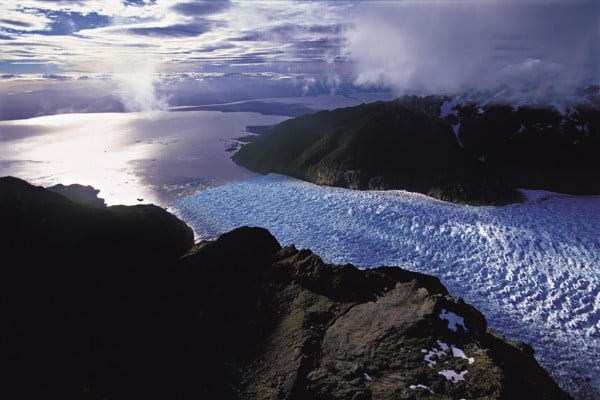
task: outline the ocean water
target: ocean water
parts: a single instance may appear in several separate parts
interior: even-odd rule
[[[524,341],[535,347],[537,359],[563,388],[579,399],[600,399],[600,248],[600,197],[577,197],[538,191],[525,191],[529,200],[523,203],[499,207],[472,207],[441,202],[423,195],[401,191],[357,191],[319,186],[278,175],[268,175],[243,180],[200,192],[177,201],[171,209],[193,227],[199,239],[211,239],[240,225],[261,226],[270,230],[282,244],[294,244],[300,248],[310,248],[330,263],[351,263],[364,268],[386,265],[394,265],[437,276],[453,295],[462,297],[484,313],[490,328],[511,338]]]
[[[178,198],[217,185],[253,176],[254,174],[232,162],[230,158],[231,153],[225,151],[236,137],[246,135],[246,125],[272,125],[288,118],[281,116],[269,116],[246,112],[193,111],[183,112],[154,111],[150,112],[65,114],[10,121],[0,121],[0,176],[12,175],[42,186],[76,183],[95,186],[109,205],[122,204],[155,203],[166,207]]]

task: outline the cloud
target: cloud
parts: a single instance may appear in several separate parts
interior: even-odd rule
[[[43,77],[44,79],[57,80],[61,81],[70,80],[71,78],[71,77],[67,75],[53,74],[44,74]]]
[[[174,5],[170,8],[180,14],[190,16],[200,16],[213,14],[224,11],[232,5],[228,0],[217,1],[211,0],[213,1],[200,1],[180,3]]]
[[[168,108],[168,103],[167,99],[157,95],[156,87],[158,79],[151,69],[137,73],[130,73],[116,74],[115,76],[120,84],[120,89],[118,95],[124,106],[127,111],[147,111],[164,110]]]
[[[299,95],[304,87],[311,93],[325,86],[335,89],[344,75],[339,72],[343,60],[337,52],[344,27],[346,11],[354,7],[353,3],[337,1],[325,2],[301,1],[269,1],[115,0],[81,0],[65,1],[22,0],[0,4],[0,62],[0,73],[32,76],[35,81],[44,80],[66,85],[67,81],[59,82],[51,76],[73,76],[72,81],[87,75],[89,83],[109,77],[116,83],[112,88],[129,110],[162,108],[166,106],[165,88],[158,87],[170,80],[166,77],[183,73],[196,77],[198,73],[219,75],[221,79],[228,74],[235,74],[222,85],[230,89],[243,90],[236,82],[246,85],[252,82],[252,90],[259,90],[260,82],[271,82],[265,92],[280,93],[273,82],[282,77],[299,82],[290,89]],[[210,88],[219,93],[216,83]]]
[[[458,1],[389,2],[367,2],[356,9],[352,28],[345,30],[346,44],[344,54],[352,60],[356,75],[355,84],[363,86],[390,86],[399,92],[444,93],[476,92],[496,95],[508,99],[527,96],[543,99],[564,94],[575,87],[598,80],[600,30],[597,17],[600,13],[599,3],[587,1],[490,1],[482,2]]]
[[[177,24],[169,26],[150,26],[127,28],[126,32],[136,35],[140,35],[162,37],[193,37],[198,36],[211,30],[213,25],[213,24],[208,21],[193,21],[192,23],[184,24]]]
[[[229,59],[249,58],[252,54],[261,53],[264,69],[269,70],[270,66],[286,61],[292,63],[308,59],[315,60],[319,57],[319,41],[338,38],[341,33],[341,13],[349,7],[347,2],[218,1],[164,0],[149,1],[97,0],[62,1],[22,0],[11,5],[0,5],[1,18],[9,22],[16,21],[31,30],[8,31],[0,29],[0,57],[10,62],[20,62],[16,54],[6,54],[4,44],[10,39],[15,42],[39,43],[27,45],[26,50],[34,53],[37,59],[57,64],[65,72],[108,72],[112,58],[120,59],[129,54],[146,57],[157,63],[158,71],[171,70],[192,72],[206,69],[211,65],[222,65],[227,69]],[[295,43],[315,41],[315,47],[303,47]],[[328,48],[320,61],[325,63],[332,50]],[[246,40],[232,40],[246,35]],[[32,25],[37,17],[37,26]]]
[[[27,9],[20,11],[8,9],[10,10],[3,10],[1,19],[0,20],[0,29],[10,32],[24,31],[25,32],[42,30],[46,29],[51,21],[45,14],[34,9]]]
[[[110,24],[111,20],[109,17],[92,12],[85,14],[74,12],[66,12],[54,11],[52,14],[52,21],[49,26],[47,34],[56,35],[71,35],[83,29],[88,29],[106,26]]]
[[[0,24],[4,25],[5,26],[19,28],[30,28],[32,25],[32,23],[20,20],[0,19]]]

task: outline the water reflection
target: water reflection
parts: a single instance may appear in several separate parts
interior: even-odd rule
[[[67,184],[76,183],[95,186],[108,204],[120,204],[155,203],[166,207],[179,197],[190,194],[197,190],[252,176],[250,172],[234,164],[225,149],[234,137],[240,136],[246,125],[267,125],[279,122],[286,117],[266,116],[253,113],[229,113],[198,111],[194,112],[175,112],[83,114],[71,114],[39,117],[26,120],[0,122],[0,175],[13,175],[39,185],[47,186],[59,183]]]

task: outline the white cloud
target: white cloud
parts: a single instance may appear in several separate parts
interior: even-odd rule
[[[349,80],[360,86],[382,86],[395,88],[398,92],[450,93],[468,90],[496,94],[506,97],[532,96],[541,97],[563,92],[587,80],[598,80],[600,29],[594,18],[600,10],[589,1],[533,0],[517,1],[366,1],[362,2],[328,1],[258,1],[234,0],[222,6],[190,0],[156,0],[138,4],[115,0],[84,0],[62,1],[23,0],[18,2],[0,1],[0,59],[6,62],[47,64],[60,73],[115,74],[122,77],[137,70],[153,76],[159,73],[271,73],[295,76],[307,91],[316,85],[323,85],[334,91]],[[73,28],[70,33],[49,35],[39,31],[53,29],[57,15]],[[349,65],[353,66],[353,76],[348,76]],[[76,25],[82,18],[91,23]]]
[[[347,44],[344,52],[354,63],[357,85],[378,85],[391,86],[399,92],[454,93],[469,91],[500,93],[508,97],[534,96],[542,99],[571,90],[576,86],[598,80],[598,62],[600,51],[600,30],[597,19],[600,8],[590,1],[545,1],[503,2],[495,1],[480,1],[366,2],[356,9],[352,27],[346,32]]]
[[[125,4],[122,0],[42,1],[37,0],[25,0],[10,6],[0,4],[0,11],[24,18],[30,13],[38,16],[37,28],[47,28],[51,20],[42,12],[73,12],[93,17],[93,13],[110,19],[110,24],[76,31],[73,36],[29,34],[23,31],[10,44],[17,45],[20,41],[30,43],[29,48],[39,60],[60,61],[67,71],[69,65],[77,71],[88,70],[95,72],[110,72],[111,59],[119,59],[130,54],[148,58],[157,65],[157,70],[176,70],[192,72],[202,68],[205,63],[226,63],[231,59],[243,60],[245,56],[253,58],[256,54],[260,54],[266,66],[271,61],[295,61],[303,58],[303,54],[291,46],[294,42],[302,40],[316,40],[328,35],[310,30],[313,25],[325,26],[338,24],[341,17],[339,13],[349,7],[349,3],[341,2],[328,3],[312,2],[256,1],[233,1],[230,7],[215,8],[206,15],[196,15],[204,9],[190,9],[189,1],[159,0],[142,5]],[[7,55],[3,59],[14,60],[19,56],[8,54],[4,44],[9,42],[0,40],[0,55]],[[242,35],[262,34],[251,40],[232,40]],[[323,62],[331,56],[323,54]]]
[[[166,79],[158,74],[173,73],[255,73],[268,80],[267,74],[281,74],[298,76],[307,91],[318,81],[326,83],[333,90],[339,86],[338,66],[334,65],[335,56],[328,39],[339,39],[340,31],[334,29],[343,21],[346,10],[353,7],[353,3],[343,2],[267,1],[234,1],[216,6],[214,2],[191,2],[187,0],[159,0],[142,4],[133,4],[118,0],[91,0],[57,1],[24,0],[8,4],[0,3],[0,12],[13,17],[35,19],[35,29],[17,29],[11,40],[0,38],[0,59],[11,62],[14,67],[24,62],[55,66],[50,70],[68,74],[110,74],[118,83],[117,87],[123,101],[129,109],[161,108],[165,106],[164,100],[157,97],[155,87]],[[58,18],[71,27],[69,33],[49,35],[37,30],[55,28],[52,24]],[[303,42],[315,44],[304,47],[295,45]]]
[[[8,10],[4,10],[0,16],[0,29],[4,29],[24,31],[34,31],[47,29],[48,26],[51,21],[47,16],[34,10],[25,10],[21,12],[9,9]]]

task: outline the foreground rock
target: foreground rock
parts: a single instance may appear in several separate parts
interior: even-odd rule
[[[2,303],[6,309],[2,339],[3,363],[7,364],[3,398],[48,398],[127,399],[136,398],[271,399],[559,399],[568,398],[536,362],[528,345],[508,342],[487,331],[485,318],[474,308],[450,296],[437,278],[392,267],[360,271],[351,265],[335,266],[325,264],[313,252],[282,246],[262,228],[240,228],[221,236],[217,241],[197,244],[181,258],[184,248],[191,246],[190,234],[175,217],[157,208],[148,213],[137,207],[107,208],[79,205],[63,197],[14,179],[4,178],[0,180],[0,210],[4,234],[10,233],[11,239],[3,242]],[[166,240],[164,247],[154,239]]]

